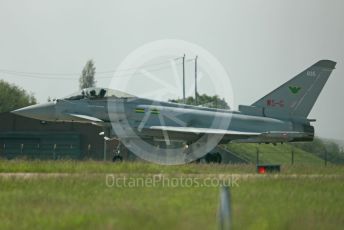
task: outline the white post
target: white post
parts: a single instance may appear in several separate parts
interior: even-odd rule
[[[220,189],[220,198],[219,217],[219,229],[222,230],[230,230],[231,226],[231,200],[230,191],[228,187],[226,186],[221,186]]]

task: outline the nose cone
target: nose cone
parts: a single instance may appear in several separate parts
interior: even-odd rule
[[[49,121],[53,121],[56,119],[55,110],[55,104],[54,102],[50,102],[48,103],[41,104],[35,105],[33,105],[19,109],[13,111],[11,112],[17,115],[18,115],[35,119]]]

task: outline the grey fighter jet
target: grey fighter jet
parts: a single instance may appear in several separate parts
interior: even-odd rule
[[[240,105],[238,111],[215,109],[198,106],[159,101],[137,97],[120,91],[103,88],[88,88],[68,97],[43,104],[34,105],[13,111],[16,114],[45,121],[64,122],[84,122],[91,123],[111,129],[105,138],[117,138],[123,142],[139,138],[150,143],[157,143],[164,142],[166,146],[176,143],[183,143],[189,145],[198,141],[201,137],[209,135],[217,137],[217,143],[224,143],[232,142],[241,143],[276,143],[306,141],[312,141],[314,137],[314,127],[310,124],[316,120],[307,118],[329,76],[337,63],[329,60],[321,60],[316,63],[251,105]]]

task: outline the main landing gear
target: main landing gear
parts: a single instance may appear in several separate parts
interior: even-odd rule
[[[207,153],[204,158],[207,164],[208,163],[215,163],[220,164],[222,162],[222,158],[221,154],[216,152],[217,153]]]
[[[204,156],[203,157],[196,160],[195,162],[198,163],[206,163],[210,164],[211,163],[216,164],[220,164],[222,162],[222,158],[221,154],[216,152],[217,153],[208,153]]]

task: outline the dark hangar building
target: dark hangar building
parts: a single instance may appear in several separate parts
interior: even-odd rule
[[[102,128],[95,125],[80,123],[45,122],[20,116],[8,112],[0,114],[0,158],[11,159],[15,158],[32,159],[85,159],[104,160],[104,155],[107,160],[111,160],[118,143],[117,141],[108,141],[104,142],[103,136],[99,136],[99,133],[102,132]],[[126,152],[122,150],[122,154]]]

